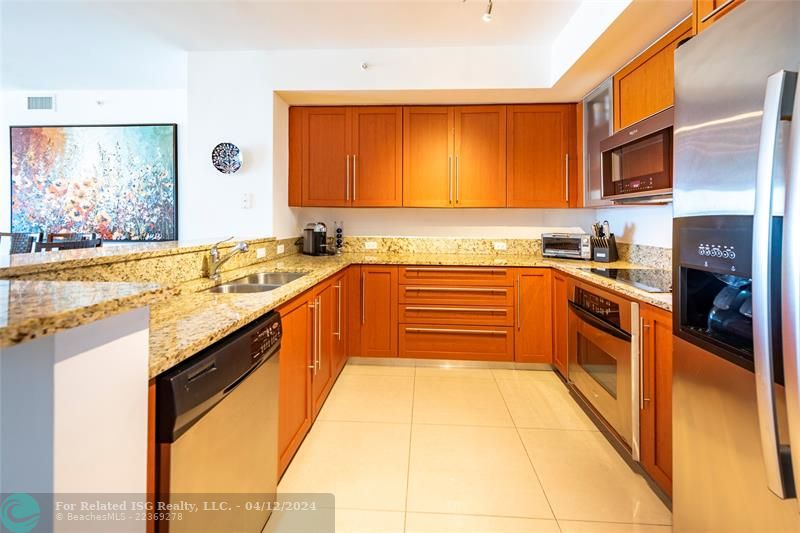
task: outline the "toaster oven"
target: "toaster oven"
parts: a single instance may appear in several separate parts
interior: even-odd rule
[[[587,234],[547,233],[542,233],[542,255],[546,257],[592,260],[592,249],[591,236]]]

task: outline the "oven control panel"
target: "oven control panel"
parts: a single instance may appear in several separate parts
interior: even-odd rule
[[[588,291],[580,287],[576,287],[575,292],[575,303],[587,311],[598,317],[619,327],[620,325],[620,307],[618,303],[609,300]]]

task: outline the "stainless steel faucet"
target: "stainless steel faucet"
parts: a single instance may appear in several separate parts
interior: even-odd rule
[[[216,281],[220,280],[219,268],[226,262],[234,256],[242,252],[248,251],[248,246],[246,242],[242,241],[238,242],[227,255],[220,257],[218,246],[223,243],[231,240],[234,237],[232,236],[213,245],[210,251],[209,267],[208,270],[210,279]]]

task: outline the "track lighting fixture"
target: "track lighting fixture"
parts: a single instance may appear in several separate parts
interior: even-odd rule
[[[492,12],[493,4],[492,0],[488,0],[487,11],[483,14],[482,18],[484,22],[491,22],[492,18]]]

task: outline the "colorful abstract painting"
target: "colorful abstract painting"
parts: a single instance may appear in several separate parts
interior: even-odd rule
[[[153,241],[177,239],[176,170],[176,124],[158,125],[11,127],[11,225],[14,232],[86,233],[95,232],[104,240]]]

